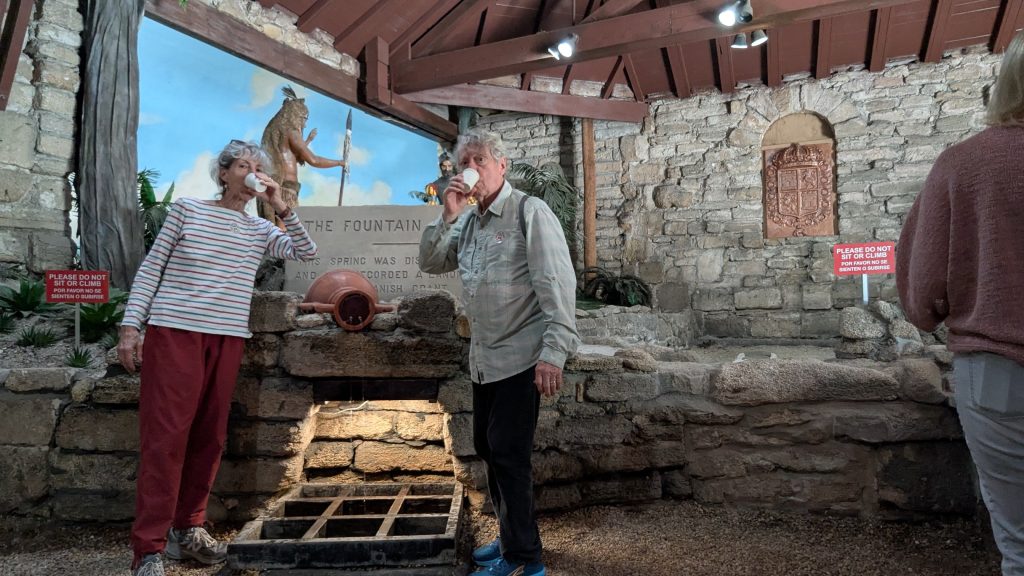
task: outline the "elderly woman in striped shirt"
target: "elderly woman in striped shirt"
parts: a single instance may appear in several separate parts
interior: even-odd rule
[[[136,576],[164,575],[160,552],[173,559],[189,558],[211,565],[225,560],[225,544],[216,542],[203,528],[207,503],[226,439],[229,408],[249,328],[250,305],[257,268],[264,255],[305,261],[315,257],[317,249],[297,216],[282,200],[279,184],[266,174],[270,170],[268,154],[255,144],[232,140],[211,164],[211,175],[222,190],[217,200],[179,199],[172,207],[153,246],[136,274],[120,330],[119,360],[130,373],[135,371],[136,358],[142,359],[139,410],[140,432],[140,463],[137,480],[136,517],[132,528],[133,572]],[[285,225],[283,231],[268,221],[245,213],[245,206],[255,197],[270,203]],[[139,331],[147,324],[145,347]]]

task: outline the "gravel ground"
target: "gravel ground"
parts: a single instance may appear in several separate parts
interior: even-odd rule
[[[636,507],[595,507],[544,517],[540,521],[548,573],[557,576],[944,576],[999,576],[999,557],[988,535],[988,528],[970,520],[918,523],[897,523],[817,516],[793,516],[761,511],[705,507],[689,502],[664,501]],[[0,576],[54,575],[97,576],[126,575],[130,555],[126,526],[41,526],[10,518],[0,518]],[[173,576],[255,576],[254,572],[236,573],[223,569],[169,562],[167,573]],[[489,539],[495,532],[494,518],[474,515],[465,525],[477,543]],[[232,530],[215,529],[217,537],[231,537]]]

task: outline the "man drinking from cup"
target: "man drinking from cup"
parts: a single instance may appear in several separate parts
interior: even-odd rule
[[[469,356],[473,393],[475,450],[486,464],[489,493],[499,524],[499,538],[473,551],[473,559],[481,567],[474,574],[501,576],[545,576],[539,533],[534,516],[531,457],[541,394],[552,396],[560,390],[565,359],[580,343],[575,322],[575,274],[562,228],[551,209],[542,201],[513,188],[505,178],[508,161],[499,135],[476,128],[459,137],[455,155],[460,172],[443,192],[443,214],[425,228],[420,245],[419,261],[422,272],[439,274],[459,269],[472,333]],[[472,198],[477,200],[476,206],[467,209]]]

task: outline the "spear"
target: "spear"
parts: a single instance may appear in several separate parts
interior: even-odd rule
[[[349,171],[349,159],[351,147],[352,129],[352,111],[350,108],[346,122],[346,132],[343,147],[343,159],[344,164],[340,187],[339,195],[338,206],[342,205],[343,196],[346,176]]]

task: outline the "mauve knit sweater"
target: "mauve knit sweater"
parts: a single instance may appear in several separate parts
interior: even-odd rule
[[[907,217],[897,249],[897,283],[902,304],[909,320],[923,330],[932,331],[943,320],[949,329],[948,348],[955,352],[993,352],[1024,364],[1024,127],[991,127],[941,153]]]

